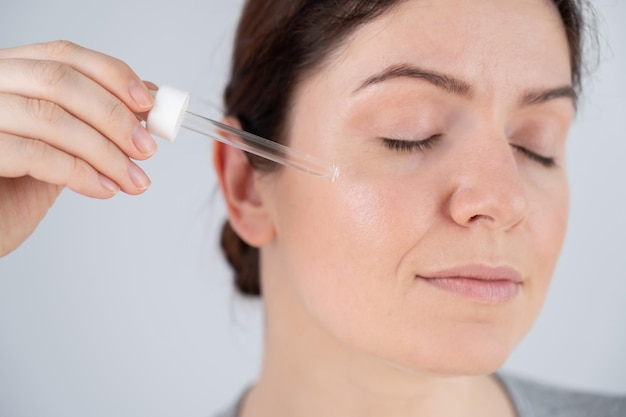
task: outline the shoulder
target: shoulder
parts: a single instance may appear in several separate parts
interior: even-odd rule
[[[562,388],[537,382],[507,373],[499,372],[495,376],[505,388],[513,403],[519,417],[626,417],[626,395],[609,395]],[[244,394],[241,396],[235,404],[215,417],[237,417]]]
[[[563,388],[549,385],[505,373],[495,374],[507,391],[517,411],[519,417],[626,417],[626,395],[611,395]]]

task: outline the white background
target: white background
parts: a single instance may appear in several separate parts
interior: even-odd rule
[[[160,152],[142,165],[154,181],[150,190],[138,198],[120,195],[109,201],[92,200],[65,191],[32,237],[15,252],[0,260],[0,417],[149,416],[208,416],[229,404],[256,375],[260,356],[261,319],[259,305],[236,296],[217,242],[224,211],[210,161],[211,143],[195,134],[184,132],[175,144],[160,141]],[[506,369],[534,378],[571,387],[626,393],[626,186],[626,142],[623,132],[626,115],[626,1],[602,0],[598,2],[602,50],[600,67],[595,71],[570,139],[568,159],[572,186],[572,206],[569,234],[544,311],[532,332],[507,362]],[[221,116],[221,91],[226,79],[233,34],[242,0],[179,0],[175,2],[56,0],[3,0],[0,9],[0,48],[63,38],[126,60],[144,79],[192,91],[192,109],[214,117]]]

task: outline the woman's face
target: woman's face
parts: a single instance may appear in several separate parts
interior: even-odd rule
[[[340,165],[340,179],[334,184],[288,169],[261,178],[277,238],[262,249],[264,290],[272,309],[283,314],[299,314],[338,342],[407,368],[444,373],[486,373],[499,367],[530,327],[542,305],[566,229],[568,193],[564,163],[565,140],[574,114],[568,47],[560,17],[551,2],[543,0],[407,1],[391,12],[359,28],[347,42],[332,54],[323,69],[302,83],[296,93],[290,118],[289,141],[292,146]]]

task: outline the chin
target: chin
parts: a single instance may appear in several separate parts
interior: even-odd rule
[[[516,343],[512,342],[513,337],[487,331],[483,329],[445,337],[423,338],[419,343],[405,344],[403,349],[398,343],[388,351],[387,360],[399,367],[411,372],[450,376],[469,375],[488,375],[496,371],[506,362]]]

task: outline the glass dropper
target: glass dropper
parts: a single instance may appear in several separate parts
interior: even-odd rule
[[[328,163],[284,145],[272,141],[188,111],[189,94],[174,88],[162,85],[155,94],[155,103],[147,118],[146,125],[148,132],[171,141],[175,139],[181,126],[218,141],[272,161],[333,182],[338,178],[339,169],[336,165]]]

